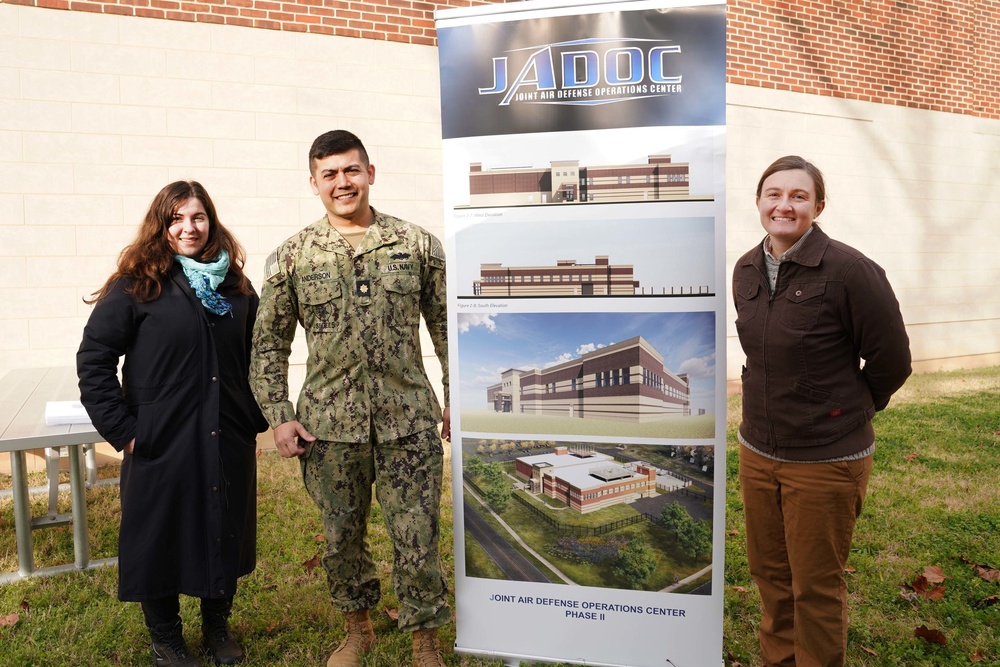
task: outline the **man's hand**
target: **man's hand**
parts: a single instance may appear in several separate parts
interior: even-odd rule
[[[443,411],[442,428],[441,438],[449,442],[451,441],[450,412],[450,407],[445,407]]]
[[[275,444],[279,452],[283,457],[288,458],[299,456],[305,452],[305,448],[301,446],[300,441],[312,442],[316,440],[315,436],[309,433],[300,422],[293,420],[283,423],[274,429],[273,436]]]

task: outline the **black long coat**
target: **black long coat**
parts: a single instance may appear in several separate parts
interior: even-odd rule
[[[251,335],[259,297],[235,293],[232,273],[218,289],[233,306],[232,315],[217,316],[204,308],[176,263],[157,300],[142,305],[127,293],[121,280],[91,312],[76,359],[82,401],[97,431],[119,452],[135,437],[134,453],[124,455],[121,472],[122,517],[119,541],[119,599],[139,601],[183,594],[205,598],[232,597],[237,578],[254,570],[256,554],[256,434],[267,426],[249,390],[248,375]],[[122,354],[125,358],[120,384],[115,370]]]

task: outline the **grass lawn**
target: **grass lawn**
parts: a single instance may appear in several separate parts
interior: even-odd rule
[[[856,532],[850,563],[851,623],[847,663],[853,667],[951,667],[1000,664],[1000,581],[992,576],[1000,564],[1000,368],[914,376],[876,421],[877,449],[868,499]],[[257,571],[242,580],[232,625],[247,649],[249,665],[289,667],[322,665],[342,636],[341,621],[330,609],[324,574],[309,563],[323,548],[319,515],[302,488],[297,463],[267,452],[259,458],[259,530]],[[116,567],[33,579],[0,586],[0,665],[39,667],[73,665],[133,667],[150,665],[148,642],[138,606],[116,601]],[[734,429],[740,399],[729,401],[728,466],[725,573],[716,573],[715,585],[725,587],[724,648],[728,667],[760,667],[754,632],[760,609],[746,565]],[[113,486],[87,490],[93,559],[115,555],[119,491]],[[409,643],[381,608],[376,616],[377,648],[363,663],[368,667],[396,667],[409,664]],[[73,560],[72,530],[62,527],[34,532],[36,568]],[[17,570],[11,499],[0,497],[0,571]],[[380,515],[370,524],[374,555],[386,583],[389,578],[390,548]],[[446,485],[442,541],[443,563],[450,576],[453,569],[450,485]],[[946,580],[922,596],[909,589],[928,567],[939,568]],[[182,597],[188,643],[200,643],[195,601]],[[446,653],[449,666],[500,667],[501,662]],[[34,514],[45,513],[47,497],[34,496]],[[913,631],[923,625],[940,644],[916,636]],[[396,602],[386,586],[382,607],[394,609]],[[441,636],[446,647],[453,643],[455,629],[448,627]],[[60,511],[69,512],[68,492],[60,500]],[[44,484],[43,476],[35,475],[31,485]]]

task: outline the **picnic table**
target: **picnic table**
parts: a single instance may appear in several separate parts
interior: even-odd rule
[[[75,370],[69,367],[14,369],[0,379],[0,453],[9,452],[10,457],[14,514],[19,568],[17,572],[0,574],[0,584],[18,580],[29,576],[49,575],[67,571],[92,569],[117,562],[117,557],[91,562],[87,519],[86,486],[97,482],[94,444],[103,440],[91,424],[75,424],[45,425],[46,402],[80,400]],[[73,524],[74,563],[34,569],[32,530],[67,524]],[[49,500],[48,514],[36,517],[31,516],[26,460],[26,451],[46,450]],[[59,458],[62,447],[68,449],[71,504],[71,514],[57,514]],[[86,481],[84,475],[84,459],[87,471]]]

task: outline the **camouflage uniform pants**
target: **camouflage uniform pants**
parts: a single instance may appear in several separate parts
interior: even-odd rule
[[[393,547],[393,588],[399,601],[398,624],[402,631],[438,627],[450,621],[447,591],[439,560],[439,529],[443,460],[442,444],[436,429],[428,429],[396,440],[366,444],[314,441],[300,459],[305,487],[321,511],[327,546],[322,562],[327,575],[334,608],[345,611],[375,608],[380,599],[380,583],[366,538],[373,482]]]

